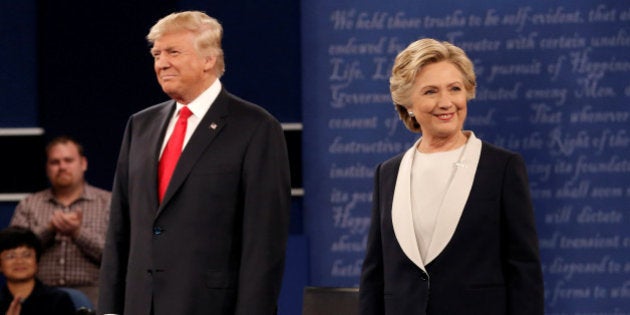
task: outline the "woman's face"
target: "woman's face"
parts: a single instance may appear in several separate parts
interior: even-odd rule
[[[463,125],[467,114],[467,92],[465,88],[463,74],[452,63],[445,61],[425,65],[417,75],[411,92],[411,106],[409,109],[414,115],[421,128],[423,138],[449,138],[457,135],[463,129]]]
[[[17,282],[33,280],[37,271],[36,251],[32,248],[21,246],[13,249],[2,251],[0,254],[0,270],[5,276],[8,281]]]

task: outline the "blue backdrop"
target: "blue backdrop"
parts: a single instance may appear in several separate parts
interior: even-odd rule
[[[630,2],[602,0],[505,2],[501,1],[468,2],[444,0],[438,3],[425,1],[330,1],[304,0],[302,9],[304,189],[305,232],[310,240],[311,282],[324,286],[357,286],[359,278],[369,221],[373,171],[376,164],[408,148],[418,136],[409,133],[397,119],[389,94],[388,77],[395,55],[409,43],[421,37],[430,37],[449,41],[463,48],[474,62],[478,80],[477,98],[469,103],[469,115],[465,128],[472,130],[482,139],[521,153],[527,161],[541,247],[547,314],[627,314],[630,310],[630,157]]]

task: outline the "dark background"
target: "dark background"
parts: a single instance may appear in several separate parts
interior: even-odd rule
[[[270,3],[244,0],[226,1],[154,1],[144,0],[122,1],[51,1],[23,0],[0,2],[0,61],[0,93],[4,98],[0,103],[0,163],[3,169],[0,187],[0,227],[7,226],[19,196],[13,195],[34,192],[48,186],[44,171],[44,143],[58,135],[70,135],[83,144],[89,164],[85,179],[94,186],[111,189],[119,147],[128,116],[140,110],[168,99],[157,83],[153,70],[153,62],[145,36],[156,21],[173,12],[187,10],[200,10],[219,20],[224,29],[223,46],[227,70],[221,80],[225,88],[232,93],[264,107],[283,123],[301,123],[300,7],[298,1],[286,0]],[[302,198],[298,195],[292,200],[291,231],[287,252],[287,264],[279,308],[279,314],[297,314],[301,308],[302,290],[308,280],[307,240],[302,234]],[[295,188],[301,187],[301,131],[285,131],[291,160],[292,184]],[[8,128],[40,128],[27,135],[6,135]]]
[[[116,1],[39,1],[37,12],[38,33],[37,39],[39,126],[44,128],[46,138],[68,133],[84,144],[90,165],[87,176],[90,183],[110,189],[120,142],[126,121],[130,114],[167,99],[156,81],[148,45],[145,37],[152,25],[160,18],[172,12],[190,9],[201,10],[218,19],[224,27],[223,45],[226,62],[226,73],[220,80],[229,91],[266,108],[282,122],[301,122],[300,96],[299,29],[299,1],[279,1],[271,5],[254,1],[156,1],[139,0],[130,2]]]

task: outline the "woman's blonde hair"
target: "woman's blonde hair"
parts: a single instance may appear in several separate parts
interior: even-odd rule
[[[426,38],[413,42],[397,55],[392,69],[392,73],[389,80],[391,96],[400,118],[408,129],[413,132],[421,132],[420,126],[416,119],[409,114],[411,91],[417,75],[424,66],[442,61],[446,61],[451,63],[459,69],[463,76],[464,84],[467,94],[467,100],[474,99],[476,90],[476,78],[473,64],[462,49],[448,42],[440,42],[434,39]]]

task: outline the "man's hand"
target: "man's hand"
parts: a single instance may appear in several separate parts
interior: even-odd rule
[[[82,210],[79,209],[73,212],[65,212],[58,210],[54,211],[53,215],[51,219],[51,224],[54,229],[61,234],[71,236],[75,238],[79,235],[79,233],[82,221]]]

